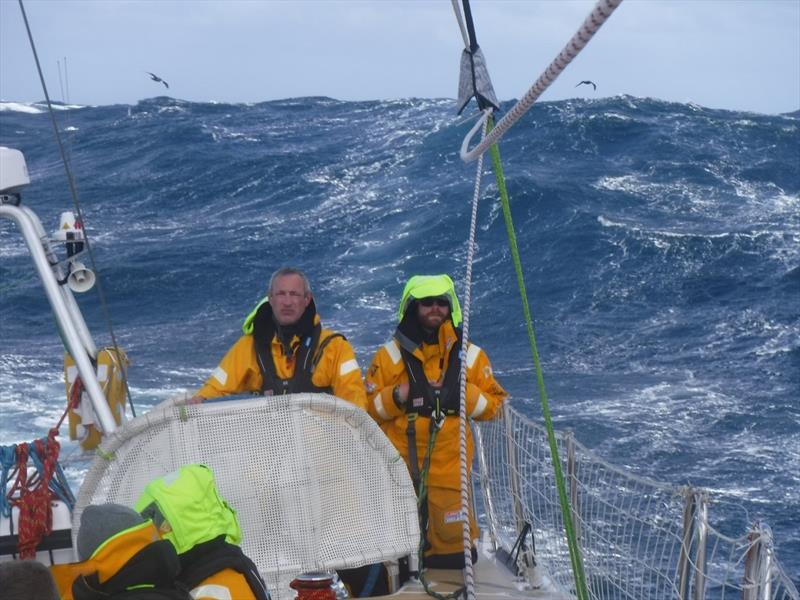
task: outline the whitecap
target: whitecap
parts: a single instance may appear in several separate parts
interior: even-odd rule
[[[0,102],[0,112],[18,112],[32,114],[40,114],[44,111],[31,104],[12,102]]]
[[[66,104],[58,102],[51,102],[49,106],[52,110],[57,111],[62,111],[78,109],[85,108],[85,106],[72,104]],[[46,112],[48,109],[48,102],[37,102],[32,104],[29,106],[41,109],[37,112]],[[31,112],[29,111],[21,111],[24,112]]]

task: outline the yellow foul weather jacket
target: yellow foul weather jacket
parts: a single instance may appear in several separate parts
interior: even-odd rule
[[[368,412],[376,420],[408,464],[409,457],[407,428],[409,421],[405,412],[395,404],[392,398],[393,387],[399,384],[408,383],[409,379],[397,340],[393,338],[378,350],[368,371],[366,381],[368,396]],[[477,345],[469,343],[466,355],[467,380],[466,409],[468,417],[477,420],[489,420],[495,416],[507,394],[494,378],[490,362],[485,352]],[[460,490],[459,421],[457,414],[445,417],[444,424],[437,434],[431,460],[428,478],[430,486]],[[457,340],[456,333],[451,321],[447,320],[439,327],[437,344],[422,343],[412,354],[421,361],[425,374],[430,381],[443,382],[450,352]],[[416,455],[420,472],[427,452],[430,428],[430,417],[418,416],[415,421]],[[467,428],[468,466],[472,463],[473,445],[471,430]]]
[[[318,348],[324,344],[327,338],[332,337],[320,353],[315,353],[314,358],[318,360],[311,377],[312,384],[321,388],[329,388],[334,395],[350,402],[366,411],[366,396],[359,366],[352,347],[348,341],[331,330],[321,329]],[[245,334],[233,345],[197,394],[206,399],[249,392],[260,393],[263,380],[257,357],[255,335]],[[288,356],[276,333],[272,338],[270,347],[276,375],[282,379],[291,379],[294,374],[301,339],[295,335],[289,343],[293,353]],[[314,315],[314,326],[320,323],[318,315]]]

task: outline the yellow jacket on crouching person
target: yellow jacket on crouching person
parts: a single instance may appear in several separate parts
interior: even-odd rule
[[[405,460],[416,486],[422,472],[432,430],[432,403],[439,402],[443,420],[435,438],[427,478],[428,493],[427,556],[459,553],[462,549],[460,506],[459,381],[461,337],[460,329],[461,313],[452,282],[448,276],[413,276],[406,286],[398,313],[400,323],[392,339],[378,350],[367,373],[368,413],[376,420]],[[469,343],[466,354],[466,411],[469,418],[480,420],[493,419],[507,394],[495,379],[488,356],[478,345]],[[436,331],[425,331],[419,323],[416,312],[419,298],[445,298],[449,303],[449,317],[441,323]],[[425,380],[422,385],[412,385],[406,402],[402,404],[396,401],[398,386],[420,379]],[[471,430],[467,428],[468,470],[472,462],[473,446]],[[479,534],[473,518],[470,514],[473,539]],[[431,396],[435,390],[437,400]]]
[[[352,347],[345,337],[329,329],[323,329],[313,299],[297,324],[278,331],[272,316],[272,309],[266,297],[247,317],[242,328],[244,334],[231,348],[196,395],[206,399],[247,392],[261,393],[267,395],[304,392],[321,392],[333,394],[366,410],[366,396],[359,366]]]
[[[188,591],[176,582],[181,567],[176,551],[170,543],[160,539],[157,529],[151,521],[146,521],[132,509],[116,504],[88,505],[82,515],[78,541],[78,552],[82,562],[52,565],[50,569],[62,600],[87,599],[97,600],[124,597],[133,600],[138,598],[191,599]]]

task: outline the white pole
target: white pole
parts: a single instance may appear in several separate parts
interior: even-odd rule
[[[93,359],[97,357],[97,350],[96,346],[78,305],[72,292],[68,285],[59,285],[59,289],[63,297],[73,322],[77,328],[80,338],[87,353]],[[39,238],[46,257],[51,265],[57,262],[57,258],[50,245],[48,237],[42,225],[40,220],[34,211],[28,207],[19,206],[28,216],[36,229]],[[60,281],[63,277],[60,267],[54,266],[53,268],[54,274]]]
[[[75,362],[85,388],[104,433],[108,434],[116,430],[117,426],[98,381],[95,372],[80,335],[52,269],[39,238],[36,225],[28,210],[8,204],[1,204],[0,209],[0,216],[4,216],[16,222],[25,240],[52,309],[64,343]]]

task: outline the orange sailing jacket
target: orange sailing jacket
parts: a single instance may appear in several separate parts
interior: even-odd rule
[[[408,418],[403,410],[395,405],[391,395],[394,386],[409,381],[398,341],[394,338],[378,350],[367,373],[366,384],[369,399],[368,412],[378,422],[408,464]],[[468,417],[478,420],[489,420],[495,416],[507,394],[495,379],[487,354],[478,346],[470,343],[467,349],[466,360],[467,374],[466,407]],[[443,428],[437,433],[429,470],[429,485],[460,490],[459,431],[459,419],[457,414],[445,417]],[[447,320],[439,327],[437,344],[423,343],[411,354],[421,362],[426,376],[431,381],[443,382],[451,350],[458,340],[451,321]],[[420,470],[427,452],[430,427],[430,417],[420,416],[415,421],[416,443],[418,466]],[[471,430],[467,428],[468,464],[472,463],[473,447]]]
[[[254,335],[243,335],[231,348],[197,394],[207,399],[227,395],[250,392],[260,393],[263,381],[257,359]],[[366,411],[366,396],[359,366],[352,347],[344,337],[334,337],[325,347],[310,381],[317,387],[330,387],[334,395],[349,401]],[[282,378],[290,379],[294,373],[296,352],[291,358],[286,356],[284,349],[277,336],[272,338],[271,351],[277,375]],[[321,329],[320,344],[333,335],[333,330]],[[301,341],[296,335],[290,343],[295,350]]]
[[[171,543],[160,539],[157,529],[150,520],[142,524],[123,531],[110,538],[100,546],[90,558],[82,562],[54,565],[50,567],[62,600],[74,600],[73,587],[79,578],[91,578],[96,573],[95,585],[99,590],[115,576],[136,562],[136,581],[131,581],[131,586],[144,588],[161,580],[174,582],[180,568],[178,557]],[[159,550],[146,556],[148,549]]]

